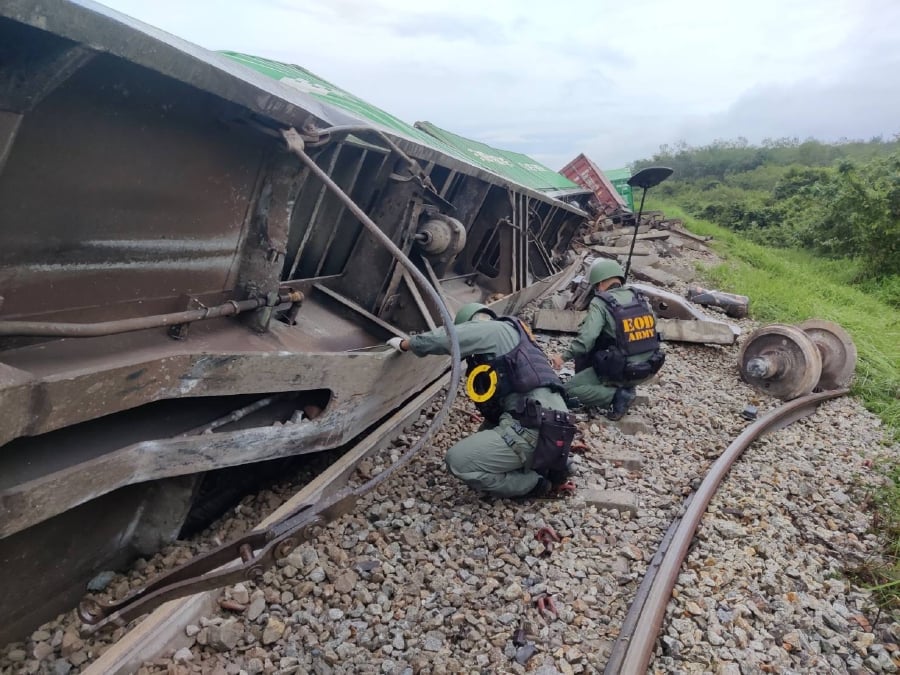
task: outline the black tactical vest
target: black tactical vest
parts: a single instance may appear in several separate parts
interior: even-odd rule
[[[596,294],[606,305],[612,315],[615,326],[616,337],[614,342],[607,335],[601,334],[595,344],[595,349],[607,348],[615,344],[627,357],[654,351],[659,348],[660,341],[656,326],[656,320],[648,301],[641,295],[632,289],[628,289],[632,295],[632,302],[622,306],[609,292],[603,292]]]
[[[576,360],[576,371],[592,366],[598,377],[616,382],[640,381],[647,378],[659,371],[665,359],[656,325],[656,320],[648,301],[633,289],[629,289],[632,295],[632,301],[622,306],[609,292],[598,293],[597,297],[604,302],[613,318],[615,329],[615,338],[601,332],[590,352]],[[648,359],[639,361],[631,357],[648,353],[653,355]]]
[[[474,355],[467,358],[467,374],[480,365],[487,365],[497,373],[498,380],[495,394],[489,400],[474,404],[488,422],[497,423],[503,411],[502,400],[511,393],[525,394],[539,387],[545,387],[560,393],[564,393],[564,387],[557,373],[551,366],[545,354],[533,340],[522,324],[520,320],[514,317],[500,317],[496,320],[506,322],[516,328],[519,336],[518,345],[506,354],[491,359],[483,355]]]

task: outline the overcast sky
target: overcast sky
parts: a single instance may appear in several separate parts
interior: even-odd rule
[[[821,139],[891,137],[900,132],[900,0],[566,0],[559,2],[524,0],[129,0],[105,0],[106,5],[210,49],[229,49],[297,64],[409,122],[423,120],[489,144],[526,153],[556,170],[582,151],[603,168],[615,168],[651,155],[664,143],[704,144],[718,138],[813,137]]]

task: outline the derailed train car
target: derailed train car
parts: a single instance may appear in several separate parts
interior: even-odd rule
[[[94,573],[155,550],[177,536],[213,471],[340,447],[446,371],[446,359],[409,360],[399,369],[388,352],[370,348],[389,337],[432,328],[439,313],[401,267],[324,183],[287,151],[280,130],[298,129],[315,161],[429,277],[451,310],[468,301],[495,301],[500,311],[514,311],[558,282],[566,274],[564,254],[586,214],[556,197],[579,190],[540,165],[467,148],[423,126],[411,127],[298,68],[235,54],[212,53],[88,2],[8,0],[0,6],[0,569],[0,641],[6,642],[75,602]]]

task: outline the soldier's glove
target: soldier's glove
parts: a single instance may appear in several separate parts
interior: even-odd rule
[[[395,337],[387,340],[386,344],[390,346],[396,350],[396,351],[401,352],[406,351],[402,347],[403,338]]]

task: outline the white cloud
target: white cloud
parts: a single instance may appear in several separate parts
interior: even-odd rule
[[[557,169],[582,150],[607,168],[651,155],[660,145],[683,138],[697,144],[742,135],[755,142],[767,136],[865,137],[900,132],[900,99],[889,94],[900,58],[896,28],[900,23],[900,3],[889,0],[680,0],[573,0],[555,5],[529,0],[431,0],[334,0],[318,2],[295,0],[154,0],[106,0],[111,7],[209,48],[241,51],[299,64],[407,121],[428,120],[454,132],[532,155]]]

